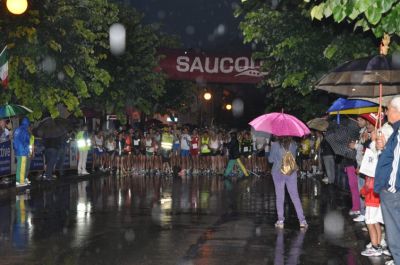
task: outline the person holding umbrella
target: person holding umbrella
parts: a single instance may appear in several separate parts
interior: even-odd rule
[[[43,142],[45,157],[46,169],[44,174],[42,180],[47,181],[55,180],[56,178],[53,174],[54,169],[58,159],[58,151],[61,147],[63,139],[63,138],[64,137],[61,136],[57,137],[47,138],[43,138]]]
[[[308,227],[308,225],[304,215],[303,210],[299,196],[298,192],[297,183],[297,179],[298,169],[295,170],[288,175],[283,174],[281,169],[284,157],[285,157],[287,152],[290,152],[293,157],[295,157],[297,150],[297,144],[293,141],[292,137],[278,137],[278,141],[271,143],[271,150],[269,158],[269,162],[274,163],[271,171],[275,188],[276,198],[276,206],[278,215],[278,219],[276,223],[275,222],[275,227],[280,228],[284,228],[284,208],[285,190],[285,186],[286,186],[293,204],[294,204],[298,219],[300,224],[300,228],[304,229]]]
[[[386,114],[389,122],[392,126],[394,132],[392,134],[387,140],[383,134],[376,137],[376,149],[382,152],[379,157],[375,172],[374,191],[380,195],[381,204],[383,219],[385,223],[388,246],[395,262],[390,264],[400,264],[400,227],[399,223],[400,217],[400,172],[399,168],[400,152],[400,136],[399,132],[400,126],[400,96],[396,96],[390,102]]]
[[[28,174],[29,169],[28,167],[29,163],[30,147],[29,149],[30,143],[30,134],[29,130],[30,122],[28,118],[24,117],[22,120],[21,124],[15,131],[13,137],[14,141],[13,142],[13,146],[17,160],[16,183],[16,187],[21,187],[29,185],[29,183],[26,179]]]

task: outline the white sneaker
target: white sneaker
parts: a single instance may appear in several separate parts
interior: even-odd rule
[[[22,187],[26,187],[30,185],[29,184],[25,182],[25,183],[20,184],[19,182],[16,182],[16,187],[18,188]]]
[[[280,220],[279,220],[275,223],[275,227],[278,228],[283,229],[284,227],[284,221]]]
[[[390,251],[389,252],[388,248],[383,248],[382,246],[382,253],[383,255],[391,257],[392,255]]]
[[[372,247],[370,248],[366,248],[363,252],[362,250],[361,255],[370,257],[374,257],[381,256],[382,254],[382,249],[381,247],[377,248]]]
[[[80,174],[82,175],[86,175],[91,174],[89,172],[85,171],[84,171]]]
[[[323,183],[328,184],[329,183],[329,179],[326,177],[325,176],[322,180]]]
[[[394,262],[394,260],[389,260],[391,261],[387,261],[386,260],[385,265],[396,265]]]
[[[360,211],[359,210],[357,211],[350,210],[349,213],[349,215],[360,215]]]
[[[360,215],[352,220],[355,222],[364,222],[365,220],[365,216],[360,214]]]
[[[385,240],[386,239],[382,239],[380,245],[381,245],[383,249],[387,248],[387,244]]]

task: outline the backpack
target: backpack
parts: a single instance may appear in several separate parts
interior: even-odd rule
[[[293,155],[290,151],[286,150],[282,158],[281,168],[280,170],[282,174],[288,176],[292,175],[292,173],[298,170],[298,167],[296,163],[295,159]]]

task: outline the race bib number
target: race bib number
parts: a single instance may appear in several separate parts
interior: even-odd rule
[[[193,144],[192,147],[194,149],[198,149],[198,145],[197,144]]]

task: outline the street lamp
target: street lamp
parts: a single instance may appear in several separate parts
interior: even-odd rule
[[[203,98],[204,96],[204,99],[208,101],[211,100],[212,96],[213,95],[209,92],[205,92],[207,93],[204,93]]]
[[[7,0],[6,3],[7,9],[13,14],[18,15],[23,14],[26,10],[28,6],[28,4],[27,0]]]
[[[225,110],[231,110],[232,109],[232,105],[230,104],[226,104],[225,108],[227,109]]]

